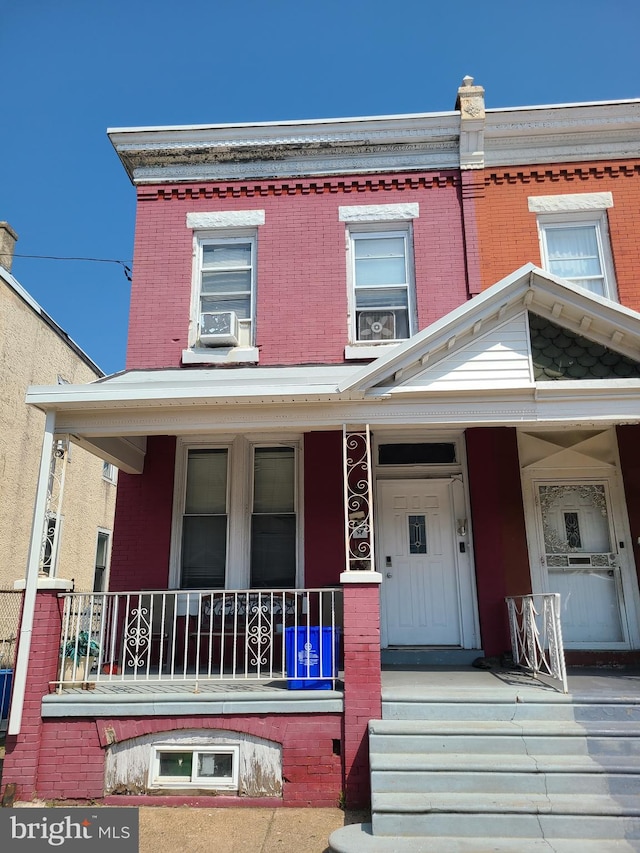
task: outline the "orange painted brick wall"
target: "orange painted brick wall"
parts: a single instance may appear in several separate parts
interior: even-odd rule
[[[614,206],[607,211],[616,278],[621,303],[635,310],[640,310],[640,278],[637,273],[640,263],[640,241],[637,236],[640,225],[640,160],[621,161],[501,168],[485,170],[483,198],[476,198],[482,285],[487,288],[528,262],[541,266],[541,259],[535,214],[528,211],[528,197],[533,196],[604,192],[612,192]]]

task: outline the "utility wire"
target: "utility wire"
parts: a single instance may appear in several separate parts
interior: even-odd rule
[[[114,259],[93,258],[83,257],[69,257],[51,256],[31,255],[14,253],[14,257],[37,259],[59,260],[66,261],[82,261],[91,262],[114,263],[120,265],[123,269],[124,274],[128,281],[132,281],[131,273],[131,269],[129,265],[123,261]]]

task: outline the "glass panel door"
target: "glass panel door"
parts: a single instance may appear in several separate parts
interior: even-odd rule
[[[544,551],[542,559],[547,573],[549,591],[561,593],[563,638],[566,644],[593,645],[624,642],[619,571],[608,496],[605,483],[537,484],[537,494]]]

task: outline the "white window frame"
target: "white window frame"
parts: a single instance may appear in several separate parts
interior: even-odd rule
[[[97,559],[98,555],[98,545],[101,536],[105,536],[107,540],[105,551],[105,558],[104,573],[103,577],[104,581],[104,588],[99,592],[106,592],[108,589],[109,574],[112,544],[112,531],[102,527],[98,527],[96,534],[96,543],[94,563],[94,588],[95,586],[95,574],[98,567]]]
[[[170,561],[169,588],[181,589],[182,537],[182,524],[186,495],[187,462],[189,450],[198,449],[226,449],[228,453],[227,498],[226,589],[249,589],[251,573],[251,521],[253,506],[253,469],[254,447],[293,447],[295,454],[295,495],[294,508],[296,519],[296,588],[300,582],[303,548],[303,521],[301,509],[303,505],[302,482],[302,437],[298,434],[287,436],[280,433],[276,435],[262,434],[249,437],[241,436],[218,436],[216,442],[205,436],[179,439],[176,455]]]
[[[414,335],[418,328],[415,279],[415,263],[413,233],[413,220],[419,217],[419,205],[415,203],[397,204],[343,206],[339,208],[339,220],[345,223],[345,231],[347,263],[348,313],[348,343],[345,349],[345,359],[377,358],[388,350]],[[405,261],[407,298],[408,338],[398,338],[388,341],[358,341],[356,302],[356,287],[354,242],[360,237],[393,236],[403,234],[405,242]]]
[[[219,790],[237,790],[239,786],[239,745],[209,745],[205,746],[181,744],[154,744],[151,749],[148,783],[148,788],[193,788]],[[230,754],[232,758],[232,775],[227,777],[199,777],[197,773],[198,754]],[[183,777],[160,777],[160,759],[161,753],[192,753],[192,771],[190,780]]]
[[[255,345],[256,325],[257,259],[258,227],[265,222],[265,210],[210,212],[187,213],[186,225],[193,233],[193,252],[190,320],[188,342],[188,349],[183,350],[182,363],[258,363],[259,351]],[[237,345],[214,347],[201,346],[198,339],[200,321],[201,289],[203,266],[203,250],[206,245],[233,243],[249,243],[251,247],[251,276],[250,317],[238,320],[239,337]]]
[[[255,480],[255,450],[262,448],[275,448],[280,447],[294,449],[294,484],[293,515],[296,523],[295,568],[293,588],[296,588],[299,574],[300,558],[300,534],[299,530],[300,516],[299,488],[300,484],[300,455],[299,442],[295,441],[288,442],[281,439],[276,441],[264,441],[252,442],[250,448],[250,462],[249,477],[250,499],[249,503],[247,539],[249,546],[248,573],[248,584],[251,578],[251,547],[252,519],[254,514]]]
[[[231,495],[232,447],[231,442],[211,443],[183,443],[180,452],[176,454],[173,519],[172,528],[172,540],[170,566],[171,586],[177,589],[182,589],[182,549],[183,524],[185,513],[187,481],[188,459],[190,450],[223,450],[227,452],[226,504],[226,554],[225,581],[222,588],[229,588],[230,549],[236,537],[231,533]]]
[[[602,193],[581,193],[553,196],[544,196],[530,197],[528,201],[529,211],[537,214],[537,224],[542,268],[551,272],[548,254],[546,236],[549,230],[556,228],[594,227],[602,273],[603,295],[586,289],[595,296],[601,295],[613,301],[618,301],[618,295],[608,226],[607,209],[613,206],[612,194],[608,192]],[[573,284],[580,286],[578,281]]]
[[[108,460],[103,460],[102,479],[112,484],[116,484],[117,480],[117,470],[118,470],[114,464],[107,461]]]

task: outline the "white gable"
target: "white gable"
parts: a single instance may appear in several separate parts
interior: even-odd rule
[[[474,338],[467,344],[458,348],[453,348],[451,353],[442,357],[433,365],[426,364],[424,369],[404,381],[400,381],[396,387],[401,388],[440,390],[486,388],[509,388],[530,386],[533,381],[530,358],[527,313],[523,312],[486,333]]]

